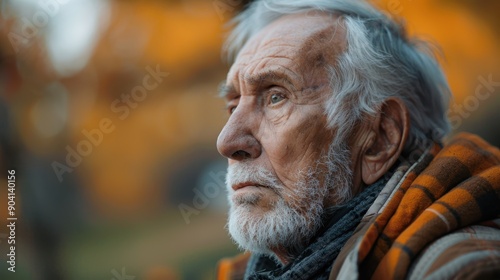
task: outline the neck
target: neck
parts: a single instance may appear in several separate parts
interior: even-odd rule
[[[275,255],[275,256],[283,265],[287,265],[292,259],[292,258],[288,252],[287,251],[287,250],[281,247],[282,248],[273,249],[272,251]]]

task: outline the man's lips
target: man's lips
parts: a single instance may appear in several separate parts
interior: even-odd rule
[[[245,183],[241,183],[233,185],[232,184],[232,189],[235,191],[248,187],[252,186],[255,187],[265,187],[261,185],[251,182],[243,182]]]

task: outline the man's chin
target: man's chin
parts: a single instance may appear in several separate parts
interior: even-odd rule
[[[231,205],[227,227],[232,238],[239,246],[243,250],[259,253],[272,254],[271,248],[298,248],[303,246],[310,238],[313,233],[322,222],[310,218],[315,215],[307,214],[303,215],[284,204],[282,200],[265,211],[259,206],[249,204]]]
[[[228,225],[227,227],[231,237],[239,247],[240,249],[257,253],[270,253],[269,246],[269,238],[265,238],[264,235],[274,235],[274,233],[269,232],[265,233],[263,232],[261,223],[262,219],[261,215],[254,214],[252,210],[259,210],[257,206],[250,204],[242,204],[237,206],[233,207],[229,215]]]

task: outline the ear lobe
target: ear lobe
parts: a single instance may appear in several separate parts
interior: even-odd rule
[[[401,100],[396,98],[390,98],[382,105],[378,115],[370,128],[373,132],[369,143],[362,157],[361,173],[363,182],[367,185],[373,184],[375,182],[387,172],[396,161],[401,153],[408,137],[409,125],[409,120],[407,108]]]

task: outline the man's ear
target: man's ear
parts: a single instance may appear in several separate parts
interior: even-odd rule
[[[396,161],[400,155],[403,149],[407,139],[409,131],[409,118],[408,111],[404,103],[399,98],[389,98],[381,107],[379,113],[375,119],[374,123],[370,127],[370,139],[362,157],[361,173],[363,182],[367,185],[372,184],[385,174]]]

